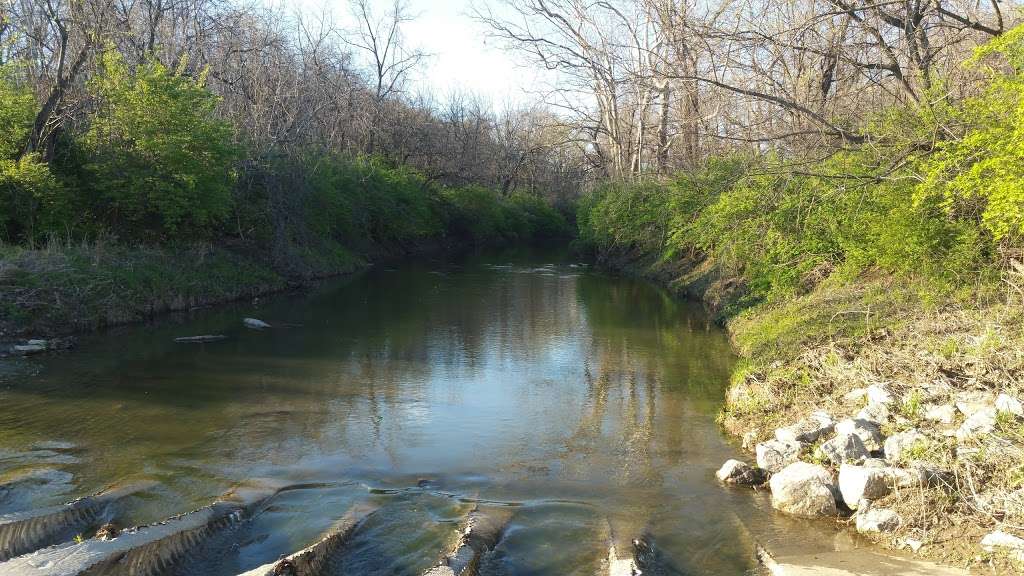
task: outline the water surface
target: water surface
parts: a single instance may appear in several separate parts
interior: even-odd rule
[[[725,335],[697,309],[644,282],[607,276],[563,259],[512,254],[453,263],[415,263],[391,269],[383,267],[301,294],[269,298],[115,330],[86,340],[72,353],[0,363],[0,481],[19,479],[0,499],[0,514],[53,504],[138,478],[159,481],[120,520],[127,524],[150,522],[205,505],[237,483],[266,477],[304,486],[278,495],[234,553],[205,568],[212,574],[229,574],[258,565],[312,542],[355,502],[371,502],[386,511],[373,517],[337,569],[344,574],[414,574],[430,566],[474,501],[512,507],[513,516],[485,574],[595,574],[607,556],[608,544],[646,535],[657,545],[668,573],[737,575],[753,570],[753,539],[802,542],[822,529],[771,514],[762,495],[717,486],[712,472],[737,450],[725,441],[714,422],[734,360]],[[222,333],[228,339],[210,344],[175,344],[173,337]],[[272,323],[270,331],[247,330],[240,321],[249,315]]]

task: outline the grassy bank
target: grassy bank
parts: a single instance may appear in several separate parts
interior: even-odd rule
[[[0,65],[0,193],[0,328],[9,336],[67,332],[142,319],[167,310],[179,310],[278,290],[321,277],[347,272],[372,261],[440,249],[469,249],[569,235],[567,220],[532,188],[528,194],[507,179],[499,192],[495,179],[431,175],[410,165],[410,154],[362,154],[359,147],[332,146],[323,140],[286,137],[270,146],[245,136],[244,128],[225,119],[220,98],[206,87],[207,72],[187,73],[186,61],[171,69],[150,53],[134,64],[113,44],[97,52],[96,69],[82,88],[86,103],[74,125],[47,135],[45,147],[38,140],[36,123],[43,111],[23,61]]]
[[[414,170],[375,159],[311,156],[301,160],[271,162],[237,187],[232,219],[199,239],[131,240],[87,233],[84,240],[59,241],[53,235],[39,247],[0,244],[0,334],[9,337],[59,334],[142,320],[167,311],[183,310],[278,291],[324,277],[350,272],[379,259],[398,259],[425,251],[468,250],[568,236],[568,225],[563,216],[539,198],[517,195],[507,197],[479,186],[451,187],[433,182]]]
[[[973,402],[992,407],[1000,393],[1019,399],[1024,393],[1024,314],[1021,300],[1024,275],[1016,236],[1000,236],[985,225],[983,202],[972,209],[927,201],[927,160],[906,168],[902,178],[844,178],[849,172],[871,173],[885,165],[869,150],[853,150],[797,169],[778,157],[735,157],[714,159],[703,168],[663,180],[604,184],[579,203],[580,247],[604,265],[651,277],[683,294],[703,299],[728,329],[740,357],[720,419],[726,429],[750,447],[817,410],[825,410],[837,420],[855,417],[866,403],[855,391],[876,384],[888,390],[894,399],[880,429],[886,437],[913,430],[924,437],[889,463],[895,466],[925,465],[947,473],[941,485],[901,490],[874,503],[897,511],[902,519],[897,530],[867,536],[895,548],[924,543],[917,553],[957,564],[985,566],[999,573],[1018,573],[1023,567],[1005,550],[984,550],[979,541],[995,529],[1019,536],[1024,507],[1024,425],[1018,416],[1000,409],[991,431],[958,439]],[[816,443],[803,446],[802,459],[839,468],[822,460]],[[944,407],[953,411],[952,420],[936,420],[933,410]]]
[[[712,259],[691,254],[672,260],[619,246],[597,256],[607,266],[650,277],[690,297],[703,298],[727,328],[740,358],[719,420],[726,430],[753,451],[755,443],[773,438],[775,429],[798,422],[816,410],[824,410],[837,419],[854,417],[865,404],[863,399],[850,400],[847,394],[870,385],[881,385],[893,393],[892,417],[881,427],[886,437],[913,429],[928,437],[892,464],[905,465],[920,461],[951,474],[948,485],[900,491],[874,503],[897,510],[903,522],[894,533],[868,535],[883,545],[906,549],[908,542],[924,542],[918,554],[955,564],[992,567],[998,573],[1018,573],[1024,567],[1004,552],[982,550],[978,542],[995,529],[1016,533],[1014,528],[1024,517],[1024,428],[1020,419],[1002,412],[992,433],[959,442],[955,433],[968,417],[958,411],[950,423],[930,419],[927,412],[937,406],[956,406],[959,399],[981,395],[990,405],[1001,392],[1020,399],[1024,394],[1024,309],[1015,289],[970,289],[958,295],[925,280],[916,280],[874,268],[854,277],[827,277],[806,291],[754,303],[744,275],[730,272]],[[806,446],[801,458],[821,464],[814,445]],[[1024,284],[1024,277],[1010,278],[1006,280]]]

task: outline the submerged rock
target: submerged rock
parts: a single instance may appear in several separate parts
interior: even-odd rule
[[[253,329],[264,329],[271,328],[271,325],[261,320],[254,318],[243,318],[243,324],[247,327]]]
[[[174,339],[175,342],[182,343],[201,343],[218,341],[226,339],[226,336],[222,335],[198,335],[200,336],[179,337]]]
[[[24,344],[19,344],[12,346],[11,351],[17,355],[30,355],[45,352],[48,348],[45,340],[31,340]]]
[[[866,419],[859,418],[843,420],[836,425],[836,430],[837,434],[855,434],[860,438],[868,452],[880,452],[883,448],[883,436],[877,423]]]
[[[723,483],[747,486],[754,486],[763,484],[767,479],[767,475],[765,471],[751,466],[739,460],[731,459],[724,463],[722,467],[716,472],[717,479]]]
[[[853,463],[860,462],[870,455],[862,440],[856,434],[848,433],[837,434],[837,435],[830,440],[822,444],[818,448],[817,453],[819,457],[833,464]]]
[[[792,515],[805,518],[813,518],[835,516],[838,512],[834,493],[835,487],[831,473],[822,466],[803,462],[794,462],[773,476],[770,481],[772,496],[771,500],[774,508]]]
[[[778,472],[788,465],[798,460],[799,455],[802,445],[798,442],[789,442],[778,440],[770,440],[760,443],[756,447],[756,459],[758,467],[773,473]]]

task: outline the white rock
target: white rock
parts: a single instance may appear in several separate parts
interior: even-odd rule
[[[1024,551],[1024,539],[1002,531],[995,531],[984,536],[981,542],[981,546],[987,551],[991,552],[998,549],[1017,551]]]
[[[828,516],[834,516],[838,513],[834,494],[835,486],[831,473],[822,466],[801,462],[794,462],[771,477],[770,484],[772,495],[772,505],[777,509],[792,515],[805,518],[814,518]]]
[[[875,468],[846,464],[840,466],[838,487],[843,500],[850,508],[856,510],[860,504],[862,500],[874,500],[888,495],[892,489],[892,484],[887,468]]]
[[[715,473],[718,480],[724,483],[751,486],[759,485],[764,483],[766,479],[766,475],[764,471],[754,468],[743,462],[735,459],[730,459],[724,463],[722,467]]]
[[[834,428],[834,422],[827,414],[821,413],[816,413],[792,425],[775,430],[776,439],[783,442],[793,442],[812,443],[822,436],[831,432]]]
[[[904,452],[919,444],[927,443],[927,437],[915,429],[905,431],[895,434],[886,439],[884,443],[884,452],[887,459],[894,461],[900,461]]]
[[[261,320],[254,318],[244,318],[243,323],[246,327],[254,329],[263,329],[270,328],[271,325]]]
[[[905,468],[889,467],[884,470],[890,482],[891,487],[896,488],[916,488],[928,485],[928,473],[926,469],[917,467]]]
[[[1014,397],[1004,393],[1002,393],[996,398],[995,406],[998,412],[1012,414],[1019,417],[1024,417],[1024,405],[1022,405],[1021,401]]]
[[[997,418],[997,410],[993,407],[989,407],[978,411],[969,416],[965,422],[957,429],[956,436],[959,441],[962,441],[989,434],[994,431]]]
[[[993,403],[991,395],[985,392],[977,391],[963,391],[956,394],[956,400],[955,404],[958,410],[968,418],[978,412],[987,408],[991,407]]]
[[[916,553],[924,546],[924,542],[922,541],[910,538],[904,539],[904,543],[912,552]]]
[[[756,447],[758,433],[752,430],[745,433],[742,438],[742,448],[745,450],[752,450]]]
[[[788,465],[798,460],[798,458],[802,445],[797,442],[785,442],[778,440],[768,440],[757,445],[755,450],[756,454],[757,467],[773,473],[778,472]]]
[[[20,345],[14,345],[11,350],[16,354],[27,355],[39,353],[46,351],[46,346],[38,344],[24,344]]]
[[[869,403],[889,404],[893,401],[892,396],[886,387],[877,384],[867,387],[866,393]]]
[[[890,413],[888,406],[884,403],[872,402],[858,412],[856,419],[867,420],[875,423],[880,426],[888,421]]]
[[[821,444],[818,448],[818,455],[823,459],[833,464],[852,463],[861,462],[870,455],[859,436],[851,433],[838,434],[830,440]]]
[[[854,404],[862,402],[867,398],[867,388],[858,388],[848,392],[843,396],[843,400],[847,403]]]
[[[877,452],[883,450],[883,437],[878,425],[873,421],[859,418],[844,420],[838,423],[835,428],[837,434],[855,434],[859,436],[865,447],[870,452]]]
[[[861,505],[856,517],[856,528],[859,533],[879,533],[895,531],[899,527],[901,520],[899,516],[894,510],[883,508],[878,508],[868,505]]]
[[[941,405],[930,405],[925,407],[923,416],[926,420],[948,424],[952,424],[955,419],[957,410],[955,406],[947,404]]]

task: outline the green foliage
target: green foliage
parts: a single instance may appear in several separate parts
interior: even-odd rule
[[[786,299],[808,291],[833,273],[848,278],[873,268],[911,277],[931,279],[936,285],[955,285],[968,275],[975,277],[986,272],[992,250],[988,237],[971,222],[950,218],[938,200],[912,201],[915,186],[910,166],[890,171],[872,149],[839,152],[827,160],[801,165],[799,171],[771,156],[758,159],[717,159],[705,169],[664,182],[614,183],[600,187],[581,201],[577,220],[582,238],[599,251],[625,250],[663,260],[698,254],[710,257],[727,276],[742,278],[746,289],[744,303]]]
[[[538,238],[569,235],[569,227],[564,218],[542,199],[517,194],[505,199],[494,190],[478,186],[446,187],[407,166],[396,165],[380,158],[364,157],[350,158],[320,153],[311,153],[295,159],[280,159],[263,168],[266,175],[257,186],[242,185],[244,192],[237,201],[236,219],[243,230],[259,233],[278,229],[281,222],[291,244],[289,258],[300,257],[310,249],[323,253],[341,246],[360,254],[408,252],[425,245],[483,246],[504,244],[516,240],[528,241]]]
[[[20,160],[0,159],[0,240],[8,242],[29,242],[39,239],[44,232],[57,230],[67,218],[69,209],[63,187],[45,163],[39,161],[35,154],[24,155]]]
[[[63,189],[46,164],[33,154],[27,154],[19,158],[32,124],[37,108],[32,93],[18,85],[14,69],[10,67],[0,67],[0,242],[30,242],[36,240],[43,232],[56,226],[60,215],[66,214],[66,206],[63,201]]]
[[[232,144],[233,133],[229,124],[215,117],[216,96],[204,88],[204,78],[192,79],[183,73],[183,65],[176,71],[170,70],[154,59],[148,60],[132,72],[118,52],[112,49],[104,53],[101,72],[92,79],[89,87],[100,103],[82,143],[87,155],[86,171],[89,177],[85,183],[95,195],[94,209],[117,233],[153,239],[206,234],[229,214],[237,150]]]
[[[996,240],[1018,241],[1024,233],[1024,74],[1024,27],[1018,27],[978,50],[971,63],[977,67],[982,60],[995,55],[1010,64],[1011,70],[983,68],[989,79],[981,94],[966,101],[957,110],[955,116],[963,133],[960,137],[945,140],[939,144],[937,153],[925,160],[922,169],[924,179],[916,194],[918,203],[937,202],[953,219],[969,221],[980,220],[984,230]]]
[[[36,112],[36,102],[31,92],[19,86],[15,76],[15,69],[9,66],[0,66],[0,159],[14,159],[24,145]]]

